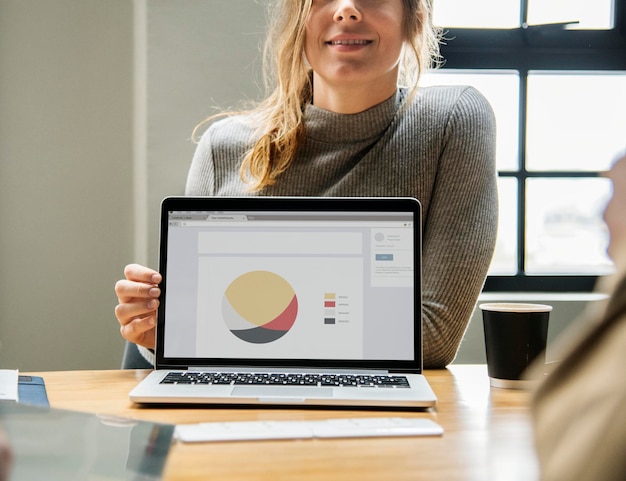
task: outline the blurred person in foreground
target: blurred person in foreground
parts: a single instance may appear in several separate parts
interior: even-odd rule
[[[597,290],[611,294],[599,311],[588,312],[592,322],[574,326],[557,342],[560,354],[557,358],[562,360],[538,387],[533,400],[533,417],[535,441],[542,481],[564,480],[571,481],[611,481],[626,480],[626,347],[626,154],[614,164],[607,176],[613,183],[613,194],[604,212],[604,218],[610,234],[608,253],[616,265],[616,273],[598,284]]]
[[[13,451],[10,444],[8,437],[4,428],[0,424],[0,481],[7,481],[10,479],[10,475],[13,463]]]

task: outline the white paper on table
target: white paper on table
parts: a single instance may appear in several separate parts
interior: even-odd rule
[[[356,418],[332,419],[317,421],[252,421],[230,422],[211,422],[205,423],[176,425],[176,438],[183,442],[194,442],[283,439],[372,437],[389,436],[439,436],[443,434],[443,428],[430,419],[422,418]]]
[[[18,370],[0,369],[0,400],[18,401]]]

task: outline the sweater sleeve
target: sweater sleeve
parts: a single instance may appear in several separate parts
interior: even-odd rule
[[[430,368],[444,367],[453,361],[483,286],[495,246],[498,210],[497,187],[497,174],[495,166],[495,119],[488,101],[475,88],[465,88],[449,111],[442,143],[434,188],[424,225],[423,240],[423,288],[424,366]]]
[[[155,365],[155,356],[154,351],[151,350],[142,346],[137,345],[137,348],[142,357],[153,366]]]
[[[202,136],[196,148],[188,173],[185,190],[185,195],[190,196],[209,196],[214,195],[214,187],[215,181],[214,168],[214,164],[212,156],[212,145],[211,141],[213,129],[210,127]]]

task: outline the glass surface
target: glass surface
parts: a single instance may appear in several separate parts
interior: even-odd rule
[[[611,184],[607,178],[551,178],[549,179],[527,179],[526,250],[526,273],[531,274],[577,274],[600,275],[612,272],[613,265],[606,253],[608,242],[608,231],[602,218],[603,212],[611,192]]]
[[[609,29],[613,28],[613,18],[614,4],[613,0],[595,0],[591,1],[585,0],[529,0],[528,13],[528,24],[532,25],[567,22],[578,22],[578,24],[569,26],[570,29]]]
[[[484,28],[501,29],[518,28],[521,24],[521,0],[477,0],[470,2],[463,0],[433,0],[433,21],[437,26],[456,28]],[[529,0],[528,7],[527,24],[532,25],[538,25],[556,23],[572,23],[567,29],[614,29],[614,20],[615,0]]]
[[[494,28],[498,29],[517,28],[520,24],[520,0],[475,0],[471,2],[464,0],[433,0],[433,23],[438,26],[447,27],[470,28]]]
[[[31,406],[17,403],[0,403],[0,430],[6,439],[9,451],[13,457],[9,479],[14,481],[53,480],[157,480],[162,479],[162,473],[172,441],[175,426],[93,414]]]
[[[498,230],[496,247],[488,275],[515,275],[517,271],[517,205],[518,183],[517,179],[500,177],[498,180],[499,212]]]
[[[426,73],[422,76],[421,84],[425,86],[432,85],[469,85],[478,89],[489,101],[494,111],[497,125],[496,153],[498,170],[514,170],[518,169],[519,93],[519,75],[517,71],[484,70],[478,71],[454,69],[438,69]]]
[[[626,72],[612,73],[563,73],[559,72],[543,73],[530,72],[528,79],[527,155],[526,164],[527,170],[542,171],[554,170],[577,171],[600,171],[608,169],[619,152],[623,150],[626,143]]]

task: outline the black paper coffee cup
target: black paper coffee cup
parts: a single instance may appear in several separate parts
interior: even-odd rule
[[[523,389],[528,387],[533,382],[524,378],[524,373],[531,364],[536,361],[545,361],[549,317],[552,306],[541,304],[517,303],[488,303],[479,305],[482,312],[487,364],[490,383],[494,387]]]

